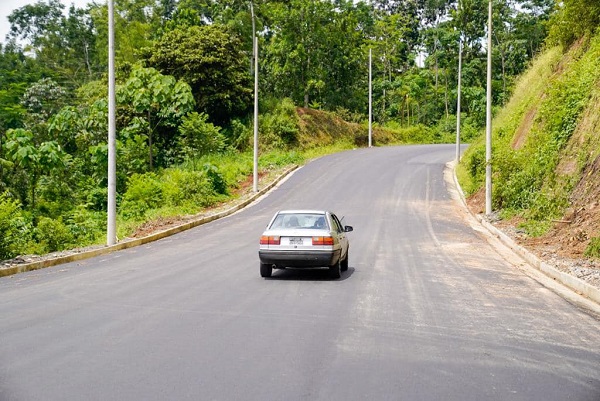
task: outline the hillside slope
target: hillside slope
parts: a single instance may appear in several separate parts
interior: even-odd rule
[[[493,123],[493,200],[495,224],[512,234],[519,242],[544,257],[580,268],[582,277],[600,268],[600,35],[592,38],[583,38],[564,53],[557,48],[546,50],[517,82],[513,96],[507,105],[496,114]],[[458,169],[459,181],[469,196],[469,203],[475,212],[484,213],[485,140],[481,136],[465,153]]]
[[[326,112],[308,108],[297,108],[299,123],[298,146],[302,149],[306,149],[331,145],[335,143],[344,142],[356,147],[363,147],[368,146],[368,128],[366,124],[359,124],[346,121],[334,113]],[[374,126],[372,133],[372,145],[377,146],[395,143],[401,144],[443,142],[449,138],[439,138],[436,132],[422,125],[416,125],[408,127],[395,129]]]

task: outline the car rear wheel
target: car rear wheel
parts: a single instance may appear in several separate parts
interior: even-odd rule
[[[335,264],[329,267],[329,273],[331,278],[336,279],[340,278],[341,276],[341,271],[342,269],[341,264],[341,260],[338,260]]]
[[[344,272],[348,270],[349,264],[349,252],[347,252],[345,259],[341,263],[341,271]]]
[[[260,263],[260,271],[261,277],[267,277],[265,278],[271,277],[272,273],[272,266],[273,265]]]

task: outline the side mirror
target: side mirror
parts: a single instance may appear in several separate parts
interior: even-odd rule
[[[353,231],[353,227],[351,226],[345,226],[344,228],[344,232],[349,232]]]

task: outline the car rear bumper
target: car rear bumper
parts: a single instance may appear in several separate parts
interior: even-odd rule
[[[340,250],[316,251],[285,251],[259,250],[259,258],[262,263],[274,265],[279,268],[286,267],[312,268],[315,267],[327,267],[336,264],[340,257]]]

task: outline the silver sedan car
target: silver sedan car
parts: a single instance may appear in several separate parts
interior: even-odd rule
[[[260,261],[260,273],[262,277],[271,277],[273,269],[282,269],[287,267],[298,268],[314,268],[327,267],[332,278],[339,278],[342,271],[348,270],[349,244],[346,234],[354,229],[350,226],[344,226],[335,214],[327,211],[307,210],[287,210],[277,212],[271,220],[260,239],[259,257]]]

